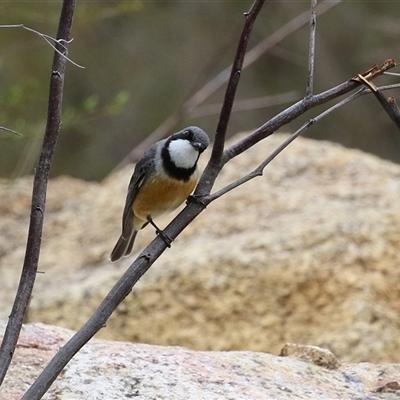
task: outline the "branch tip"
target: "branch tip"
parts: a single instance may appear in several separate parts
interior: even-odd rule
[[[368,80],[373,79],[378,76],[384,73],[388,70],[392,68],[397,66],[395,59],[391,58],[390,58],[380,65],[374,65],[369,69],[363,73],[351,78],[352,81],[360,82],[361,83],[365,83],[364,79]]]

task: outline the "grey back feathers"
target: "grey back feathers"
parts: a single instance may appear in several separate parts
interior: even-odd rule
[[[197,179],[197,162],[201,153],[209,146],[210,140],[207,134],[201,129],[195,126],[191,126],[173,134],[167,138],[159,141],[147,149],[136,165],[128,187],[127,196],[122,218],[122,233],[110,256],[110,260],[114,262],[131,253],[134,241],[138,230],[144,227],[148,222],[144,221],[143,224],[135,227],[134,222],[135,217],[133,207],[136,198],[142,187],[148,184],[142,193],[145,193],[148,188],[154,188],[155,177],[179,181],[191,190]],[[148,214],[148,218],[152,218],[152,212],[143,209]],[[178,197],[178,205],[182,200]],[[175,196],[179,196],[178,192]],[[156,196],[150,198],[158,198]]]

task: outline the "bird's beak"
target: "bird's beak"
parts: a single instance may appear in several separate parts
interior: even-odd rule
[[[207,146],[203,143],[199,142],[191,142],[191,145],[197,150],[201,153],[205,150]]]

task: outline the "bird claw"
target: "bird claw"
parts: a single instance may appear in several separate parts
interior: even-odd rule
[[[187,198],[186,203],[187,205],[190,202],[195,202],[201,205],[203,208],[204,210],[207,206],[207,205],[203,200],[204,196],[202,195],[191,195]]]
[[[158,229],[156,229],[156,234],[161,237],[169,249],[170,247],[171,249],[171,244],[173,241],[173,239],[172,239],[162,231]]]
[[[155,229],[156,234],[161,237],[169,249],[170,247],[171,249],[171,244],[173,241],[173,239],[172,239],[161,230],[158,227],[151,218],[149,215],[147,218],[148,221]]]

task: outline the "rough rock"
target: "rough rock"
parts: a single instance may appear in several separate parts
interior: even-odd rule
[[[280,354],[281,356],[290,357],[304,361],[313,363],[313,364],[325,367],[329,369],[335,369],[339,368],[341,364],[339,360],[337,359],[333,353],[326,349],[322,349],[316,346],[304,345],[300,345],[292,343],[287,343],[282,349]]]
[[[162,345],[178,345],[199,350],[246,350],[276,353],[288,342],[319,346],[328,349],[345,362],[399,362],[400,334],[400,166],[359,151],[347,149],[335,144],[299,138],[267,167],[263,177],[255,179],[214,202],[179,236],[170,249],[153,266],[116,311],[99,335],[104,338]],[[38,274],[28,319],[78,330],[134,258],[125,259],[116,265],[108,263],[107,258],[119,234],[121,214],[127,186],[132,170],[130,166],[98,184],[65,177],[54,179],[50,182],[44,237],[39,269],[45,273]],[[13,181],[2,181],[0,193],[0,318],[5,319],[9,314],[23,259],[30,205],[31,177]],[[274,135],[225,166],[215,187],[221,187],[253,169],[284,139],[284,135]],[[154,238],[154,230],[147,226],[138,236],[134,251],[137,255]],[[163,227],[171,219],[171,215],[156,221]]]
[[[75,400],[79,399],[96,400],[116,400],[132,398],[139,400],[155,399],[160,400],[263,400],[267,399],[298,400],[320,399],[339,400],[347,399],[390,400],[399,398],[400,371],[397,365],[385,364],[377,365],[366,363],[356,365],[344,364],[334,370],[288,357],[280,357],[269,354],[242,351],[222,352],[195,351],[180,347],[167,347],[100,340],[90,341],[70,362],[43,398],[45,400]],[[19,400],[50,359],[73,333],[63,328],[34,324],[29,324],[24,327],[10,371],[0,391],[0,400]],[[312,353],[326,352],[322,349],[312,348]],[[0,333],[5,325],[0,324]],[[307,347],[301,347],[307,352]]]

